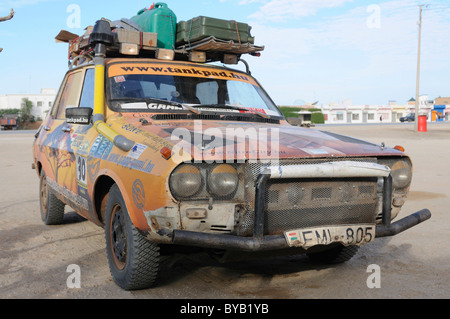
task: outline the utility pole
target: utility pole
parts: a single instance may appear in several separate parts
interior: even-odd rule
[[[415,131],[418,132],[419,111],[419,96],[420,76],[420,72],[421,52],[421,40],[422,22],[422,18],[423,6],[428,7],[428,5],[419,5],[420,12],[419,27],[418,51],[418,53],[417,72],[416,89],[416,93],[415,114]]]

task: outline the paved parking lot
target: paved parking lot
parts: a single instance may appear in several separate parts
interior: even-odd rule
[[[33,134],[29,132],[0,134],[0,279],[0,298],[163,298],[210,299],[223,298],[230,299],[253,298],[261,299],[344,298],[450,298],[450,247],[449,243],[450,225],[450,166],[450,124],[430,124],[426,133],[415,133],[411,124],[385,125],[321,126],[315,128],[353,136],[379,144],[383,142],[388,146],[402,145],[412,158],[414,165],[414,178],[409,197],[400,217],[424,208],[431,209],[432,218],[424,223],[394,237],[380,239],[361,248],[355,257],[345,264],[330,266],[317,265],[304,256],[281,257],[255,261],[221,264],[201,252],[172,260],[171,267],[164,270],[158,287],[143,291],[129,292],[121,290],[111,279],[106,258],[103,230],[81,218],[68,207],[64,226],[44,226],[40,219],[38,193],[38,179],[35,171],[31,169],[32,158],[31,149]],[[81,272],[80,288],[68,288],[67,280],[71,274],[69,265],[77,265]],[[369,288],[367,283],[372,265],[378,265],[382,282],[380,288]]]

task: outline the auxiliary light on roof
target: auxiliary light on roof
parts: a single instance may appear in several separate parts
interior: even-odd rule
[[[139,49],[137,44],[125,43],[121,43],[120,46],[120,53],[126,55],[138,55],[139,53]]]
[[[156,58],[160,60],[166,60],[173,61],[175,56],[175,52],[173,50],[167,49],[161,49],[161,48],[156,50]]]

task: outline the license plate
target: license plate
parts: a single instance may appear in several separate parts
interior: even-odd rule
[[[318,245],[328,245],[332,243],[339,242],[346,246],[351,245],[361,245],[373,241],[375,238],[375,225],[353,225],[349,226],[334,226],[309,228],[294,230],[285,232],[285,236],[288,244],[292,247],[302,247],[306,249]]]

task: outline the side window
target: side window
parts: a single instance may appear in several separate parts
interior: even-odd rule
[[[82,83],[82,71],[69,74],[63,91],[59,102],[56,117],[58,119],[65,119],[65,109],[68,107],[78,107],[79,95]]]
[[[94,97],[95,75],[95,70],[93,69],[88,69],[86,72],[80,103],[79,107],[89,107],[93,109],[94,107]]]

